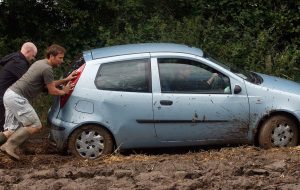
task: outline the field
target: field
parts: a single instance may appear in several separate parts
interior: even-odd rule
[[[141,189],[163,189],[167,190],[200,189],[300,189],[300,146],[292,148],[283,148],[264,150],[251,146],[229,147],[204,147],[133,150],[107,156],[99,160],[91,161],[75,158],[70,155],[63,155],[59,153],[51,146],[46,138],[38,138],[30,140],[26,145],[26,148],[20,151],[22,159],[19,161],[13,161],[1,152],[0,157],[0,190],[5,189],[45,189],[49,190],[56,189],[87,189],[91,190],[96,189]]]

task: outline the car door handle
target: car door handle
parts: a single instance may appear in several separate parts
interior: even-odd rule
[[[161,100],[160,103],[161,105],[165,105],[169,106],[173,104],[173,101],[169,100]]]

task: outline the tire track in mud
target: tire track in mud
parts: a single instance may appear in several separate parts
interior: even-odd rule
[[[215,149],[191,149],[187,148],[182,151],[167,151],[163,150],[158,152],[154,150],[111,155],[99,160],[93,161],[81,160],[68,155],[62,155],[50,148],[46,141],[42,141],[45,143],[39,142],[29,143],[29,150],[22,153],[22,160],[18,162],[13,161],[1,154],[0,159],[0,189],[116,189],[300,189],[300,147],[264,150],[254,147],[249,146],[237,147],[222,147]]]

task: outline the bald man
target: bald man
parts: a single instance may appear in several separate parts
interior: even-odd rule
[[[3,132],[3,127],[5,119],[5,109],[3,103],[3,96],[6,90],[14,83],[29,69],[30,65],[35,59],[35,57],[37,53],[37,47],[31,42],[27,42],[22,45],[22,46],[20,51],[12,53],[0,59],[0,64],[2,68],[0,72],[0,145],[4,143],[6,140],[1,132],[2,130]]]

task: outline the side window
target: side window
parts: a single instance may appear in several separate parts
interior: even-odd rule
[[[150,59],[138,59],[140,60],[120,61],[121,62],[106,63],[102,64],[99,69],[95,80],[95,84],[98,89],[105,90],[117,91],[136,92],[150,92],[149,78],[150,76]]]
[[[166,93],[185,93],[224,94],[231,94],[230,81],[228,77],[208,66],[199,62],[193,61],[193,60],[169,58],[159,58],[158,61],[160,79],[161,87],[161,92]]]

